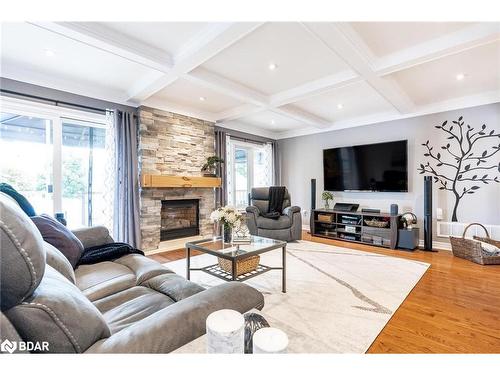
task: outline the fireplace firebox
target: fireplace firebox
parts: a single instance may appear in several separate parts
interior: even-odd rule
[[[200,231],[199,226],[199,199],[180,199],[178,200],[161,200],[161,219],[160,240],[163,241],[176,239],[186,237],[199,235]]]

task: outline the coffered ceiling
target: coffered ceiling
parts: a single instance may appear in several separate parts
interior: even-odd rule
[[[298,22],[274,23],[106,22],[102,23],[29,22],[25,23],[1,23],[1,76],[13,79],[134,106],[146,105],[218,122],[222,126],[275,138],[280,138],[354,126],[500,101],[500,23],[441,23],[403,22],[303,23]]]

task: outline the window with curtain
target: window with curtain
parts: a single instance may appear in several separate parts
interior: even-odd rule
[[[228,136],[226,148],[227,188],[228,204],[237,208],[244,210],[248,204],[248,195],[252,187],[261,187],[273,185],[273,171],[272,148],[271,144],[266,143],[262,144],[242,141]]]
[[[0,159],[0,181],[10,184],[29,199],[37,213],[47,213],[53,215],[57,212],[64,213],[69,227],[76,227],[107,224],[107,203],[105,197],[106,187],[106,163],[107,155],[106,148],[107,118],[105,114],[80,111],[2,97],[2,106],[0,122],[0,148],[2,155]]]

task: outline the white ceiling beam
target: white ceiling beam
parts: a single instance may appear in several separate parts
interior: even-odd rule
[[[265,110],[265,108],[251,104],[244,104],[218,113],[214,116],[217,118],[217,122],[224,123],[222,122],[227,122],[239,119],[239,118],[248,116],[257,113],[261,112]]]
[[[70,39],[104,51],[163,73],[170,71],[172,64],[172,58],[166,53],[157,49],[138,42],[104,26],[95,23],[75,22],[28,22],[31,24]]]
[[[258,28],[263,23],[222,23],[211,25],[190,40],[174,59],[174,64],[171,70],[166,74],[156,80],[147,82],[140,88],[133,91],[129,92],[129,100],[136,101],[143,101],[150,97],[180,77],[188,73],[202,64],[223,50]]]
[[[449,34],[419,44],[396,52],[376,60],[374,64],[374,69],[378,75],[385,75],[431,61],[472,48],[500,40],[500,24],[487,22],[470,26]]]
[[[270,111],[304,123],[308,125],[312,126],[316,128],[326,128],[332,125],[331,123],[324,119],[302,110],[298,108],[291,105],[285,106],[287,107],[270,108]]]
[[[372,69],[372,62],[368,61],[358,49],[355,44],[357,40],[350,39],[348,35],[352,33],[351,27],[346,23],[304,23],[305,28],[315,36],[340,57],[356,72],[369,83],[372,88],[374,89],[390,103],[401,113],[408,113],[413,111],[415,107],[414,103],[410,99],[403,90],[399,87],[395,81],[387,80],[378,76]],[[365,49],[362,45],[360,49]]]

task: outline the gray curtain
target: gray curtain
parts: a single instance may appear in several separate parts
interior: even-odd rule
[[[220,163],[217,171],[217,175],[221,177],[222,182],[221,187],[216,189],[216,207],[221,207],[227,205],[227,198],[226,163]],[[220,157],[226,161],[226,132],[221,129],[215,129],[215,150],[216,156]]]
[[[273,179],[273,184],[276,186],[280,186],[282,182],[281,179],[281,160],[279,150],[279,145],[277,140],[273,140],[272,142],[273,164],[273,170],[274,174]]]
[[[115,110],[114,115],[116,158],[115,164],[116,177],[116,181],[114,201],[114,232],[115,240],[119,242],[124,242],[136,247],[140,246],[139,203],[139,187],[138,164],[137,150],[138,144],[138,120],[134,112]]]

